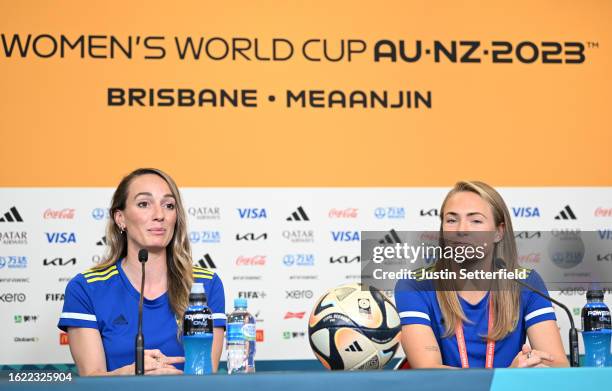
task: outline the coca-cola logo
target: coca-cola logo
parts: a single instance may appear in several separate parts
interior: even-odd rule
[[[43,218],[46,219],[74,219],[75,211],[75,209],[71,208],[63,208],[65,209],[58,210],[46,209],[44,213],[43,214]]]
[[[595,217],[612,217],[612,208],[606,208],[598,207],[595,211],[594,213]]]
[[[353,208],[337,209],[333,208],[329,211],[328,216],[330,218],[357,218],[358,216],[358,210],[357,208]]]
[[[261,255],[258,255],[250,257],[240,256],[238,257],[235,262],[236,266],[264,266],[266,263],[266,256]]]
[[[431,231],[421,232],[419,239],[420,237],[420,240],[436,242],[438,242],[440,238],[440,233]]]
[[[517,259],[518,263],[521,264],[532,263],[530,264],[539,263],[541,258],[541,254],[539,253],[529,253],[527,254],[519,255]]]

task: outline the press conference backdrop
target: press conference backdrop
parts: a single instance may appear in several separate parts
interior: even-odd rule
[[[314,189],[310,188],[242,189],[207,189],[187,188],[182,191],[189,216],[189,236],[193,249],[194,262],[217,272],[224,281],[228,312],[234,297],[247,297],[249,308],[257,318],[258,342],[257,358],[266,360],[314,358],[308,343],[307,320],[317,298],[330,288],[341,284],[358,282],[360,278],[360,230],[437,230],[439,226],[438,208],[448,188]],[[56,327],[61,310],[66,282],[77,273],[95,265],[104,253],[104,228],[108,220],[107,205],[113,190],[99,188],[33,189],[3,189],[2,194],[2,252],[0,259],[2,294],[0,321],[2,325],[0,363],[6,364],[71,362],[65,338]],[[511,208],[518,240],[529,240],[521,232],[584,230],[600,231],[602,240],[612,242],[612,188],[500,188],[501,192]],[[579,311],[585,301],[584,291],[579,289],[551,292],[573,310],[576,323],[580,324]],[[541,262],[550,264],[549,253],[530,252],[518,255],[522,266],[537,268]],[[569,325],[564,313],[557,312],[563,336],[567,334]],[[612,263],[612,254],[602,260]]]
[[[364,6],[349,1],[296,3],[266,1],[222,3],[190,1],[178,5],[160,1],[85,3],[75,1],[47,2],[0,2],[0,128],[3,148],[0,158],[0,323],[3,327],[0,364],[71,362],[65,338],[55,327],[67,279],[96,264],[104,252],[104,232],[110,195],[122,176],[137,167],[154,166],[169,172],[181,186],[188,210],[194,262],[214,269],[224,280],[228,305],[238,294],[247,297],[258,320],[258,359],[312,358],[307,342],[306,320],[316,298],[332,286],[359,280],[359,231],[377,229],[437,229],[437,209],[447,191],[458,179],[481,179],[499,188],[511,207],[517,230],[598,229],[606,239],[612,227],[612,162],[608,107],[612,97],[611,2],[595,1],[404,2],[396,1]],[[555,293],[576,311],[585,299],[580,292]],[[535,265],[543,254],[521,254],[523,260]],[[565,336],[568,324],[559,316]]]

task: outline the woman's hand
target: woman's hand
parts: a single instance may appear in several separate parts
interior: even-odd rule
[[[510,366],[510,367],[517,368],[545,367],[550,367],[550,364],[554,361],[554,357],[549,353],[542,351],[531,349],[530,345],[524,344],[521,351],[517,355]]]
[[[176,375],[183,374],[183,371],[177,369],[171,364],[182,363],[185,361],[184,357],[172,357],[166,356],[158,349],[144,350],[144,375]],[[132,364],[119,368],[116,373],[120,375],[135,375],[135,363]]]

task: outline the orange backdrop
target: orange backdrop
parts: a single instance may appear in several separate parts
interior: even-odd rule
[[[122,175],[139,166],[156,166],[172,174],[181,186],[446,186],[464,178],[484,180],[500,186],[612,186],[610,106],[612,99],[612,1],[403,1],[364,3],[351,1],[321,2],[249,1],[225,2],[109,1],[99,2],[26,0],[0,3],[1,33],[8,37],[47,34],[75,38],[81,35],[164,36],[167,55],[161,60],[80,58],[72,54],[50,58],[10,56],[0,48],[0,128],[3,148],[0,157],[0,186],[114,186]],[[373,44],[380,39],[405,40],[410,48],[418,38],[430,47],[432,41],[475,40],[490,50],[492,41],[503,40],[515,46],[523,41],[581,42],[585,47],[585,61],[580,64],[525,64],[515,60],[512,64],[493,63],[481,52],[482,64],[434,62],[430,56],[416,63],[373,61]],[[259,108],[166,107],[108,107],[105,94],[108,87],[258,89]],[[416,90],[433,92],[431,109],[325,109],[285,107],[281,99],[287,89],[358,90]],[[284,38],[295,44],[295,57],[285,62],[243,61],[179,60],[172,46],[173,36],[257,38],[269,50],[271,38]],[[299,55],[301,43],[312,38],[328,40],[336,52],[340,39],[358,39],[367,42],[368,50],[350,62],[309,62]],[[278,96],[278,102],[267,102],[268,93]]]

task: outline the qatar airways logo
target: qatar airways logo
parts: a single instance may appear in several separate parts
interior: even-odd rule
[[[333,208],[329,211],[328,216],[330,218],[357,218],[358,216],[358,210],[357,208],[353,208],[337,209]]]
[[[74,219],[75,213],[75,209],[71,208],[63,208],[65,209],[58,210],[46,209],[44,213],[43,214],[43,219],[63,219],[70,220]]]
[[[258,255],[250,257],[240,256],[236,259],[235,265],[238,266],[263,266],[265,265],[267,260],[265,256],[259,255]]]

